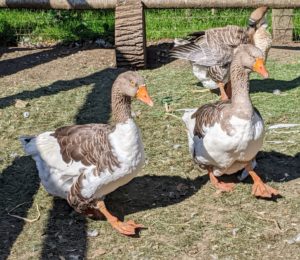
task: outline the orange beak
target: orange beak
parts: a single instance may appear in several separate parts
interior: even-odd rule
[[[140,85],[138,89],[136,94],[136,98],[140,100],[148,105],[152,107],[153,106],[153,102],[150,97],[148,93],[147,89],[145,85]]]
[[[269,76],[269,75],[264,65],[264,60],[261,58],[257,58],[255,64],[253,66],[253,71],[257,72],[259,74],[264,78],[268,78]]]

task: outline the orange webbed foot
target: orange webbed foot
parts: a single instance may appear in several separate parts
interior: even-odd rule
[[[137,235],[136,234],[138,230],[139,229],[144,228],[144,226],[140,224],[136,224],[133,220],[128,220],[130,221],[124,222],[120,221],[117,217],[113,216],[107,209],[103,201],[99,201],[97,204],[97,206],[100,212],[105,216],[107,220],[111,225],[114,229],[115,229],[120,233],[129,236]]]
[[[140,224],[136,224],[133,220],[130,220],[126,222],[121,222],[123,221],[115,220],[117,221],[112,221],[110,222],[113,228],[115,229],[120,233],[129,236],[135,235],[139,229],[143,228],[144,226]]]
[[[266,184],[265,184],[261,181],[257,181],[253,184],[252,189],[252,195],[255,195],[257,197],[268,198],[272,198],[272,196],[278,196],[279,194],[279,192],[275,189],[271,187]]]
[[[214,186],[219,190],[223,192],[229,192],[233,191],[235,184],[233,183],[229,183],[220,182],[216,183],[213,183]]]
[[[275,189],[271,187],[264,183],[263,182],[259,176],[254,172],[250,161],[247,166],[245,168],[249,173],[252,178],[254,183],[252,187],[252,195],[255,195],[256,197],[267,198],[272,198],[272,196],[278,196],[279,194],[279,192]]]
[[[232,191],[235,185],[234,183],[225,183],[218,180],[216,176],[214,176],[212,168],[208,167],[208,172],[210,180],[212,184],[216,189],[221,191],[224,192],[228,192]]]

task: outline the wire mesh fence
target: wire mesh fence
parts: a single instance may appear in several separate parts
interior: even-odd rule
[[[164,38],[168,38],[183,37],[192,32],[204,30],[209,28],[218,27],[229,25],[247,26],[250,13],[253,9],[244,8],[246,9],[179,9],[157,10],[146,10],[146,20],[147,38],[156,40]],[[284,29],[290,30],[292,27],[293,33],[293,41],[300,41],[300,9],[295,9],[291,16],[289,27]],[[272,10],[270,10],[267,15],[267,19],[270,32],[274,29],[272,25]]]
[[[58,42],[87,41],[95,41],[98,39],[102,39],[112,44],[114,43],[114,10],[74,10],[70,11],[66,10],[22,10],[0,9],[0,45],[27,45],[52,44]],[[245,8],[245,9],[150,9],[145,10],[147,40],[151,40],[170,39],[178,37],[183,37],[192,32],[220,26],[233,25],[246,26],[250,14],[252,9]],[[300,42],[300,10],[296,8],[293,12],[290,26],[293,28],[293,40]],[[270,10],[268,16],[268,22],[270,30],[272,32],[272,11]]]
[[[64,10],[12,10],[6,9],[4,10],[0,10],[0,44],[5,45],[26,45],[43,43],[44,44],[52,44],[55,42],[66,42],[88,40],[95,40],[101,38],[113,43],[114,39],[114,12],[111,10],[96,10],[90,11],[74,10],[70,11]]]

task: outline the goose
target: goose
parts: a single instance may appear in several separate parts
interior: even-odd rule
[[[128,71],[119,75],[113,84],[112,89],[111,107],[115,125],[103,124],[91,124],[67,126],[33,136],[21,136],[20,140],[26,153],[35,160],[39,175],[42,184],[49,193],[67,200],[70,206],[80,213],[88,215],[99,216],[101,212],[114,229],[125,235],[133,235],[143,226],[131,220],[127,222],[122,222],[108,211],[104,202],[105,196],[133,179],[141,169],[145,162],[144,149],[140,131],[131,116],[131,99],[136,98],[153,107],[153,103],[147,91],[144,79],[136,72]]]
[[[244,168],[248,171],[254,182],[252,190],[252,194],[258,197],[270,198],[279,194],[277,190],[263,183],[259,176],[254,171],[252,165],[252,161],[262,146],[264,135],[264,123],[262,118],[257,109],[253,107],[249,94],[249,76],[250,72],[255,71],[267,79],[268,73],[264,66],[264,55],[262,51],[250,44],[242,45],[238,46],[235,53],[230,67],[230,71],[232,86],[232,100],[214,102],[216,103],[206,104],[197,109],[185,112],[182,118],[187,128],[189,150],[195,162],[199,165],[207,170],[211,183],[218,189],[222,191],[231,191],[234,186],[232,183],[225,183],[218,180],[217,177],[223,175],[230,175]]]
[[[203,31],[192,33],[187,40],[175,40],[175,46],[170,52],[170,57],[189,60],[192,64],[193,73],[199,80],[205,88],[212,89],[220,88],[221,100],[227,100],[231,96],[230,85],[230,74],[229,76],[230,66],[235,48],[241,44],[251,43],[262,50],[266,55],[271,46],[272,41],[272,37],[267,31],[267,23],[265,17],[268,7],[262,6],[252,12],[249,19],[247,28],[231,25],[225,27],[210,29]],[[228,82],[227,90],[225,92],[225,86]]]

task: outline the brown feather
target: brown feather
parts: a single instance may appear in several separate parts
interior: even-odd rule
[[[82,181],[85,177],[84,171],[82,171],[78,178],[76,182],[74,182],[70,189],[69,194],[68,192],[67,200],[70,206],[74,208],[78,213],[84,213],[89,210],[89,209],[92,208],[93,203],[92,205],[93,198],[86,199],[81,195]]]
[[[119,167],[119,161],[113,153],[111,145],[108,138],[109,133],[113,132],[113,127],[109,125],[99,124],[88,124],[86,125],[80,125],[68,126],[57,129],[52,135],[56,138],[60,146],[62,158],[67,163],[73,161],[80,162],[86,166],[95,165],[98,173],[106,169],[112,172],[114,167]]]
[[[192,118],[195,118],[196,122],[195,121],[194,135],[200,137],[198,138],[202,138],[205,136],[204,127],[208,127],[220,122],[221,116],[221,111],[230,104],[230,101],[217,101],[219,102],[208,104],[206,104],[200,107],[192,116]]]

